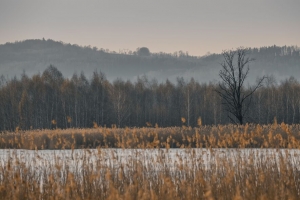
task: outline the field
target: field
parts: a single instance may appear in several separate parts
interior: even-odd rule
[[[232,126],[201,126],[197,128],[184,127],[168,128],[128,128],[124,129],[108,128],[52,130],[45,130],[19,131],[1,134],[0,167],[0,199],[300,199],[300,152],[299,148],[300,136],[300,125],[287,125],[282,123],[262,126],[258,125]]]
[[[115,128],[97,127],[90,129],[64,129],[42,130],[35,130],[23,131],[17,130],[14,132],[4,132],[0,134],[0,148],[40,150],[47,149],[71,149],[94,148],[100,147],[103,148],[167,148],[296,148],[300,147],[300,125],[288,125],[283,123],[279,124],[275,123],[270,125],[261,125],[247,124],[243,126],[232,125],[206,126],[201,126],[194,128],[183,126],[184,127],[157,128]]]

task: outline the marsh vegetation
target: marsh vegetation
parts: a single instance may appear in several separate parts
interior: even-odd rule
[[[248,124],[244,126],[229,125],[225,126],[200,126],[196,128],[187,127],[167,128],[105,128],[97,127],[90,129],[43,130],[8,132],[1,134],[1,147],[6,149],[1,150],[0,181],[0,199],[298,199],[300,195],[300,177],[299,168],[300,160],[299,141],[300,125],[274,124],[265,126]]]

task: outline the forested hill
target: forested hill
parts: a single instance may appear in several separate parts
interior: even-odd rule
[[[66,77],[71,77],[76,72],[80,74],[82,70],[89,79],[95,70],[103,72],[110,81],[114,80],[118,78],[135,80],[137,76],[145,75],[150,79],[155,78],[160,82],[168,79],[175,82],[177,77],[182,77],[186,79],[193,77],[200,82],[206,82],[218,80],[218,73],[220,69],[219,63],[222,62],[222,55],[216,54],[212,54],[201,57],[191,56],[183,52],[176,52],[172,54],[162,53],[156,53],[144,54],[140,51],[130,52],[112,52],[107,50],[68,44],[51,40],[26,40],[21,42],[7,43],[0,46],[0,74],[10,78],[14,76],[19,76],[24,72],[30,76],[39,72],[41,73],[51,64],[55,66]],[[291,76],[300,77],[300,49],[294,46],[284,47],[273,46],[269,47],[265,47],[249,49],[249,56],[257,60],[250,65],[250,69],[249,81],[254,82],[258,76],[273,74],[278,81],[283,80]]]

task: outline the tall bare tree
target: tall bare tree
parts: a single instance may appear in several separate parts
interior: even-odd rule
[[[265,77],[260,78],[255,86],[246,90],[244,86],[247,77],[249,72],[249,63],[255,59],[247,57],[247,50],[244,48],[239,48],[236,50],[231,50],[222,52],[224,60],[221,64],[222,68],[219,73],[219,75],[222,80],[219,84],[219,89],[216,90],[222,99],[225,106],[225,109],[229,112],[228,116],[232,122],[236,123],[236,120],[241,124],[245,123],[244,122],[244,118],[249,108],[252,98],[253,93],[260,87],[262,86],[262,83]],[[232,116],[234,116],[237,120],[233,119]]]

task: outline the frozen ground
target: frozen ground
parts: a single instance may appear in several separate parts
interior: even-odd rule
[[[7,169],[13,169],[13,173],[18,172],[33,175],[40,186],[42,190],[43,183],[50,175],[54,175],[54,180],[65,182],[69,172],[72,172],[77,180],[82,181],[82,177],[91,172],[98,174],[99,182],[105,181],[105,175],[107,171],[116,172],[122,170],[130,177],[137,170],[143,170],[142,179],[151,179],[154,175],[158,180],[160,172],[171,174],[172,177],[179,177],[183,179],[193,173],[200,169],[210,173],[205,173],[208,177],[217,172],[225,173],[227,169],[232,169],[238,173],[249,167],[249,169],[266,167],[275,172],[281,170],[282,163],[288,163],[290,168],[295,172],[299,172],[300,162],[300,150],[292,149],[167,149],[94,149],[84,150],[80,149],[74,150],[41,150],[37,151],[31,150],[14,150],[2,149],[0,152],[0,182]]]
[[[161,170],[166,168],[171,170],[178,168],[179,165],[183,165],[192,168],[201,165],[207,169],[214,165],[221,166],[224,161],[234,166],[237,165],[243,161],[243,163],[252,163],[258,167],[261,163],[268,162],[279,163],[281,158],[289,159],[296,169],[300,166],[300,150],[294,149],[167,149],[93,149],[85,150],[79,149],[73,150],[41,150],[37,151],[33,150],[16,150],[0,149],[0,166],[4,166],[9,162],[15,166],[23,164],[23,166],[33,169],[52,169],[60,165],[64,169],[67,167],[70,171],[79,170],[84,165],[94,169],[97,166],[118,168],[122,165],[126,168],[138,163],[144,167],[144,170],[151,169]]]

